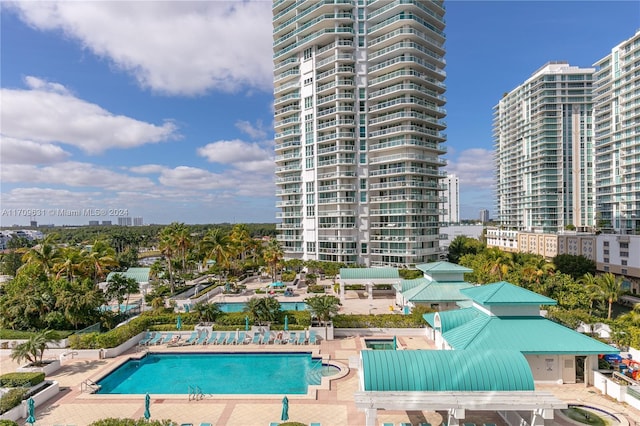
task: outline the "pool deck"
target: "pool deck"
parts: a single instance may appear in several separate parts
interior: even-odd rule
[[[96,420],[110,417],[129,418],[142,418],[144,411],[144,396],[100,395],[81,393],[81,383],[86,380],[97,380],[130,357],[141,355],[135,349],[116,358],[96,360],[70,359],[64,361],[61,368],[46,378],[59,382],[61,389],[58,395],[36,409],[36,426],[72,425],[85,426]],[[243,398],[234,395],[221,397],[208,395],[197,401],[189,400],[187,395],[168,397],[151,397],[151,419],[171,419],[178,424],[189,423],[197,426],[203,421],[219,426],[267,426],[272,422],[280,422],[283,395],[267,396],[263,395]],[[346,376],[332,381],[326,387],[308,395],[289,395],[289,420],[305,423],[317,422],[324,426],[356,426],[365,424],[365,415],[355,407],[353,395],[358,389],[358,371],[351,368]],[[173,352],[219,352],[242,351],[264,352],[283,351],[307,351],[345,366],[365,348],[364,337],[357,336],[321,342],[317,345],[198,345],[182,347],[153,346],[150,351]],[[594,388],[577,385],[537,385],[535,389],[549,391],[564,401],[603,408],[612,413],[625,416],[631,425],[640,425],[640,411],[604,396]],[[377,424],[408,422],[415,424],[429,421],[433,426],[441,424],[444,413],[425,411],[378,411]],[[364,300],[352,297],[345,300],[341,312],[350,313],[388,313],[391,299]],[[465,423],[506,425],[497,414],[489,412],[467,411]],[[434,343],[421,336],[397,336],[398,342],[403,349],[434,349]],[[4,373],[14,371],[19,366],[3,351],[0,360],[0,371]],[[224,302],[243,301],[243,296],[226,296]],[[556,416],[553,424],[564,426],[572,425]],[[300,301],[301,297],[287,297],[282,301]],[[18,425],[26,425],[21,418]],[[378,335],[381,338],[393,336]]]

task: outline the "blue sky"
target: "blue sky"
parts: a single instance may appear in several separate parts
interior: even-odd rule
[[[87,224],[89,220],[114,220],[123,211],[130,217],[143,216],[145,223],[222,223],[275,222],[271,39],[271,2],[114,1],[110,2],[2,1],[1,17],[0,192],[1,226],[26,225],[32,217],[41,224]],[[609,53],[612,47],[633,35],[640,27],[640,2],[632,1],[447,1],[447,12],[447,171],[458,174],[461,180],[461,218],[477,218],[479,209],[493,209],[492,110],[504,92],[514,89],[547,61],[565,60],[574,66],[588,67]]]

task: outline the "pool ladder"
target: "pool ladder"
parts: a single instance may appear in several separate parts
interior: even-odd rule
[[[189,401],[194,400],[200,400],[204,399],[204,394],[199,386],[195,385],[188,385],[188,399]]]
[[[94,393],[100,390],[101,386],[89,379],[87,379],[82,382],[81,383],[81,393],[87,392],[90,393]]]

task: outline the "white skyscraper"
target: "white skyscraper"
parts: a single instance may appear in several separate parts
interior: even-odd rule
[[[449,174],[443,181],[443,185],[445,189],[443,196],[444,200],[441,206],[440,222],[443,224],[455,224],[460,222],[459,202],[459,178],[453,174]]]
[[[278,238],[287,258],[312,259],[374,265],[412,265],[437,259],[439,210],[444,147],[445,111],[444,9],[442,1],[336,0],[304,1],[276,0],[273,7],[276,178],[279,213]]]
[[[610,54],[594,64],[598,69],[594,75],[594,125],[596,181],[596,197],[599,227],[625,233],[640,231],[640,60],[640,30],[634,36],[614,47]]]
[[[592,80],[594,69],[571,66],[564,62],[551,62],[544,65],[522,84],[504,96],[494,108],[494,139],[496,166],[497,207],[498,219],[503,226],[520,230],[533,230],[553,232],[572,226],[579,230],[592,228],[595,224],[593,148],[591,115],[592,111]]]

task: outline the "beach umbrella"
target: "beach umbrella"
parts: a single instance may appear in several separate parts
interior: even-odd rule
[[[149,420],[151,416],[150,411],[150,395],[147,393],[145,397],[145,408],[144,415],[145,419]]]
[[[288,398],[285,396],[282,401],[283,404],[281,418],[282,421],[285,421],[289,419],[288,412],[289,405],[288,402]]]
[[[249,320],[248,316],[245,316],[245,331],[248,331],[249,329]]]
[[[397,350],[397,339],[395,335],[393,337],[393,349],[396,350]]]
[[[182,324],[181,316],[179,315],[178,314],[176,321],[176,328],[177,330],[181,330]]]
[[[35,415],[35,403],[34,398],[30,397],[27,402],[27,414],[28,416],[26,420],[26,423],[31,423],[32,425],[36,422]]]
[[[289,330],[288,323],[288,317],[289,316],[285,315],[284,322],[284,330],[287,331]]]

